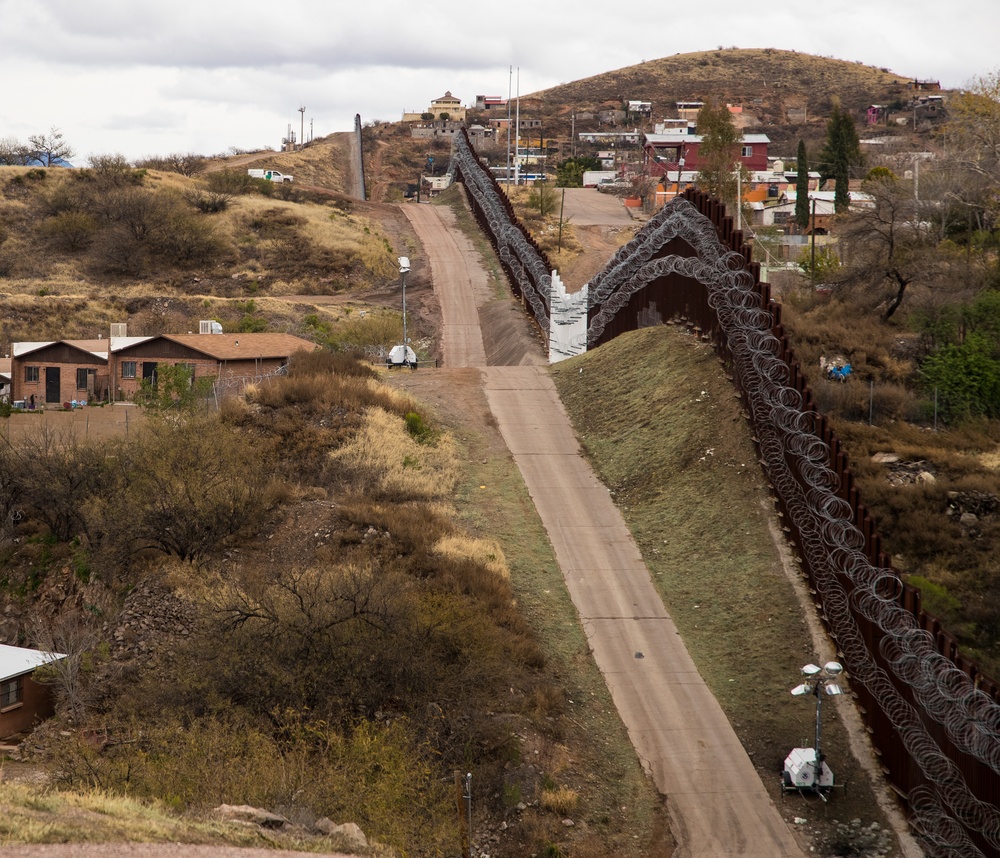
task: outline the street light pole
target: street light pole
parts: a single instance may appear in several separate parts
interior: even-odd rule
[[[836,681],[843,671],[843,667],[837,662],[829,661],[822,668],[814,664],[807,664],[801,670],[804,681],[790,691],[793,696],[814,695],[816,699],[815,734],[814,748],[795,748],[785,759],[781,788],[785,791],[797,791],[808,790],[816,793],[825,799],[825,793],[834,788],[834,774],[826,764],[822,749],[822,702],[823,694],[834,696],[842,694],[843,690]]]
[[[406,269],[401,268],[401,281],[402,303],[403,342],[404,350],[408,347],[407,328],[406,300],[405,297],[405,279]]]

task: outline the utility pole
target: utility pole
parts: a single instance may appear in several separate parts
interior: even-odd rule
[[[305,106],[301,106],[298,110],[300,113],[300,139],[299,148],[303,147],[305,142],[304,129],[304,113],[306,109]]]
[[[519,127],[519,66],[517,72],[517,89],[515,131],[515,153],[514,158],[515,180],[515,184],[520,184],[520,180]]]
[[[816,233],[816,197],[811,200],[812,206],[811,241],[811,259],[810,266],[811,286],[815,291],[816,271],[815,241]]]
[[[506,185],[509,194],[510,179],[511,153],[510,149],[511,139],[511,101],[512,85],[513,67],[509,66],[509,78],[507,108],[507,157],[505,179],[506,177]]]

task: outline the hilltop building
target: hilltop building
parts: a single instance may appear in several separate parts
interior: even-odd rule
[[[459,122],[464,122],[466,118],[466,108],[462,105],[461,100],[454,96],[448,90],[444,95],[431,101],[429,107],[422,111],[403,111],[402,122],[412,122],[431,121],[424,117],[429,113],[432,120],[441,120],[444,116],[448,121]]]

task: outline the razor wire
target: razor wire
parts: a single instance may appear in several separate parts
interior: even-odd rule
[[[956,763],[940,748],[921,717],[922,712],[942,727],[954,746],[1000,775],[1000,707],[935,647],[932,635],[918,627],[915,617],[896,602],[902,582],[892,570],[875,567],[864,553],[865,536],[853,522],[853,507],[837,494],[841,481],[830,465],[830,447],[815,434],[816,415],[805,410],[801,393],[789,385],[791,373],[772,329],[773,317],[763,305],[743,256],[722,245],[715,226],[688,201],[678,198],[665,205],[589,284],[589,308],[594,311],[587,331],[588,346],[598,341],[608,323],[651,281],[675,272],[703,285],[730,356],[734,380],[743,392],[762,467],[797,535],[799,549],[821,600],[825,620],[854,681],[865,688],[882,710],[927,783],[911,789],[910,811],[927,847],[941,857],[982,855],[965,833],[973,830],[1000,850],[1000,810],[974,796]],[[507,271],[529,303],[542,330],[548,330],[547,298],[552,282],[544,260],[513,222],[496,182],[480,164],[464,134],[454,137],[449,174],[460,174]],[[880,632],[879,654],[898,680],[909,687],[916,705],[909,703],[869,649],[857,622],[860,614]],[[695,252],[692,256],[662,255],[665,245],[679,238]]]
[[[928,785],[919,788],[912,808],[928,847],[941,856],[979,854],[954,820],[1000,849],[1000,810],[974,796],[957,764],[940,748],[921,717],[921,712],[941,726],[954,746],[1000,774],[1000,707],[935,647],[932,636],[918,626],[915,617],[896,602],[902,583],[894,571],[873,566],[864,552],[865,537],[854,523],[852,506],[837,494],[841,482],[830,466],[830,448],[814,433],[815,415],[804,410],[802,395],[789,385],[790,372],[777,337],[770,331],[773,324],[741,256],[721,244],[714,224],[685,199],[670,201],[591,283],[591,306],[597,309],[588,328],[588,344],[596,341],[616,312],[652,280],[673,272],[694,279],[706,289],[708,303],[717,317],[736,383],[743,390],[764,471],[798,536],[798,545],[820,597],[825,619],[854,681],[864,686],[883,711]],[[879,654],[895,676],[911,690],[916,706],[909,703],[869,649],[857,621],[860,614],[880,632]],[[681,238],[695,250],[697,257],[655,256],[674,238]]]
[[[485,221],[484,225],[494,244],[495,249],[506,271],[530,306],[535,319],[542,331],[549,331],[549,297],[551,290],[551,273],[545,259],[531,243],[518,224],[512,221],[505,198],[492,175],[483,169],[464,131],[453,137],[452,151],[448,174],[453,179],[460,176],[473,203]]]
[[[217,376],[213,381],[212,392],[216,403],[229,396],[242,393],[246,388],[268,382],[273,379],[288,376],[289,364],[283,364],[273,370],[245,375],[226,374]]]

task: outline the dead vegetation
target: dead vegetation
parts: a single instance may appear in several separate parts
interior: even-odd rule
[[[646,783],[634,758],[627,774],[597,779],[617,784],[611,799],[579,780],[563,746],[567,693],[516,596],[505,553],[491,536],[459,528],[453,503],[458,482],[468,482],[458,441],[406,394],[382,384],[370,368],[343,355],[320,352],[300,358],[289,375],[228,401],[220,413],[152,420],[144,431],[114,441],[69,443],[53,437],[1,448],[4,510],[21,510],[17,526],[3,535],[1,594],[8,607],[4,639],[35,643],[47,629],[53,645],[80,656],[73,681],[51,676],[62,698],[59,720],[34,738],[37,758],[63,788],[160,801],[177,812],[198,813],[225,801],[268,807],[306,825],[321,816],[355,821],[375,839],[411,854],[441,854],[460,841],[450,775],[455,769],[476,771],[477,830],[494,838],[493,854],[520,855],[551,847],[570,837],[558,814],[573,810],[592,819],[587,838],[594,844],[630,843],[625,854],[640,854],[649,822],[613,811],[621,800],[641,806]]]

